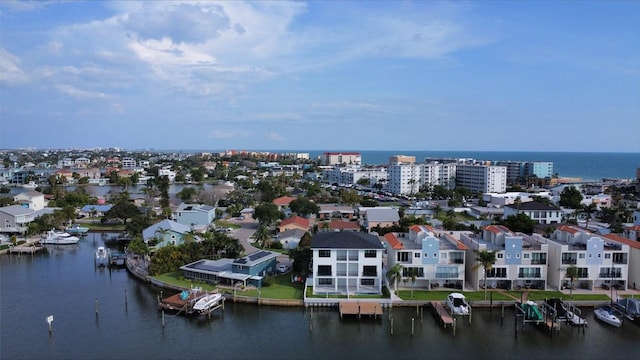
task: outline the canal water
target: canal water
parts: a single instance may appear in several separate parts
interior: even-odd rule
[[[336,308],[313,309],[260,306],[227,302],[224,311],[218,310],[209,318],[187,318],[166,313],[163,320],[155,305],[161,290],[132,278],[124,269],[95,269],[93,261],[94,250],[113,235],[92,233],[74,246],[49,246],[47,252],[36,255],[0,255],[0,359],[322,359],[441,359],[464,358],[489,359],[606,359],[637,359],[640,353],[640,325],[627,322],[619,329],[597,322],[590,310],[583,311],[590,325],[585,331],[565,325],[552,337],[529,323],[515,332],[513,310],[506,309],[503,319],[500,309],[474,309],[472,324],[459,320],[455,336],[450,329],[443,329],[426,308],[423,313],[412,308],[385,309],[383,319],[351,318],[340,319]],[[53,315],[51,334],[46,318]],[[165,291],[163,297],[172,294]]]

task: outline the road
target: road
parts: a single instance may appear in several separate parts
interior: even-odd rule
[[[235,218],[230,221],[234,224],[241,226],[241,228],[233,230],[230,235],[238,240],[243,247],[246,254],[249,254],[261,250],[261,249],[256,247],[251,244],[250,238],[257,229],[259,224],[257,220],[250,218],[245,218],[244,220],[240,220]],[[286,255],[279,255],[277,258],[278,263],[288,264],[290,269],[292,268],[292,260]]]

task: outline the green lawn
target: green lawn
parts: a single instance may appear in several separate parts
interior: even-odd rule
[[[608,301],[610,300],[609,296],[602,294],[573,294],[573,297],[569,297],[571,296],[558,291],[551,291],[533,290],[528,292],[527,300],[539,301],[552,298],[559,298],[563,300],[590,301]],[[522,292],[518,291],[509,291],[509,295],[510,294],[520,300]]]
[[[268,279],[268,285],[264,286],[260,289],[260,298],[283,299],[303,300],[304,286],[301,284],[295,284],[291,283],[291,273],[273,276]],[[251,290],[236,292],[237,295],[254,297],[258,297],[258,289],[249,289]]]
[[[216,289],[216,286],[202,282],[195,282],[191,280],[184,279],[182,271],[179,271],[171,273],[167,273],[156,276],[149,276],[152,278],[172,285],[181,287],[186,288],[196,287],[200,287],[204,290],[208,291],[212,291]]]
[[[414,290],[412,299],[411,290],[398,290],[398,296],[404,300],[436,301],[444,301],[449,293],[453,292],[456,290],[448,291],[436,291]],[[459,291],[466,296],[468,301],[480,301],[485,300],[484,296],[484,291],[471,292],[465,291]],[[515,300],[502,292],[493,291],[493,301],[512,301]],[[488,302],[491,298],[491,292],[487,292],[486,299]]]

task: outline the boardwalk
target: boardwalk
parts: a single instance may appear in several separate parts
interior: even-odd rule
[[[362,315],[367,315],[377,317],[378,315],[382,316],[382,307],[380,303],[376,302],[345,301],[341,301],[339,305],[340,316],[342,319],[343,315],[358,315],[359,318]]]

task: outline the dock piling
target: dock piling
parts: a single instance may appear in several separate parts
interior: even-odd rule
[[[393,319],[391,316],[390,321],[390,334],[393,335]]]
[[[124,291],[125,301],[125,310],[129,309],[128,308],[127,290],[125,287]]]
[[[96,317],[98,317],[99,313],[99,304],[97,296],[95,299],[95,309]]]
[[[411,322],[411,333],[413,337],[414,334],[415,322],[415,318],[412,317]]]

